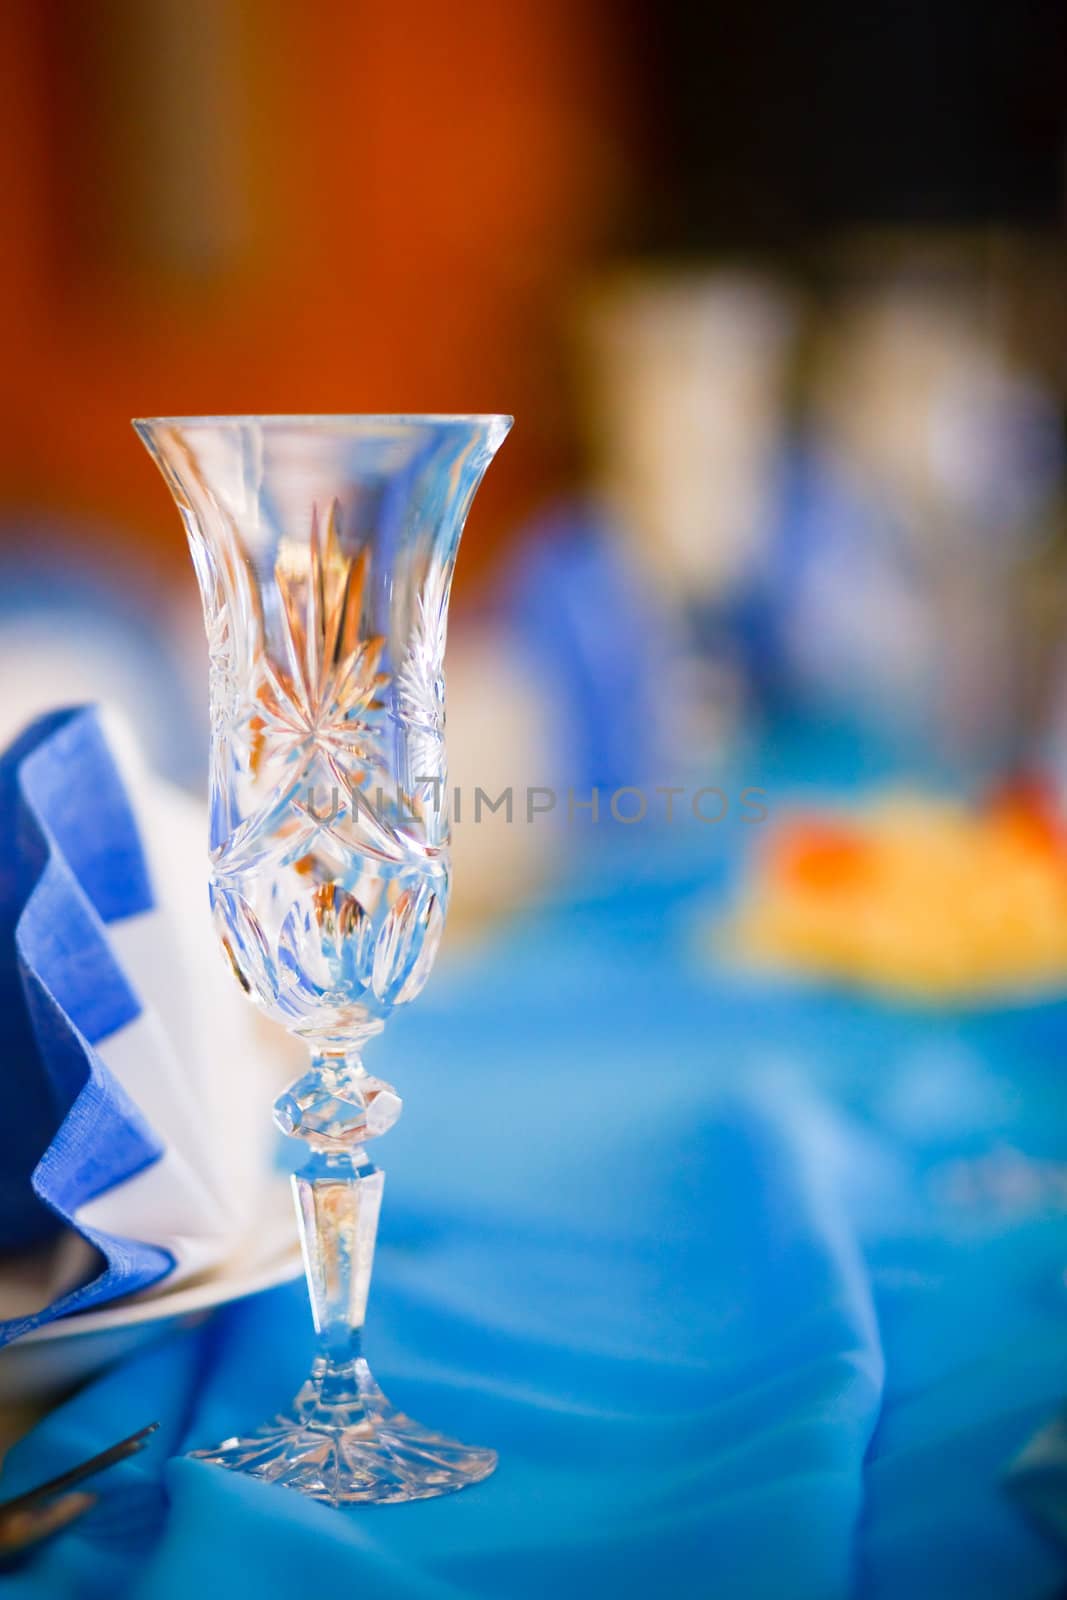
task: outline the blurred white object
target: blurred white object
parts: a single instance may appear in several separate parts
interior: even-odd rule
[[[447,742],[453,821],[452,850],[454,865],[452,900],[444,944],[485,918],[513,910],[529,898],[548,874],[557,851],[559,824],[566,819],[566,803],[527,822],[526,789],[550,785],[556,773],[556,753],[552,737],[553,708],[545,688],[504,629],[469,626],[450,639],[447,660],[449,704]],[[479,788],[491,803],[509,789],[513,802],[491,811],[486,800],[475,806]],[[455,792],[461,797],[457,815]]]
[[[683,601],[704,601],[747,578],[770,524],[775,490],[773,465],[781,444],[787,372],[796,320],[793,298],[774,281],[750,273],[709,270],[632,272],[600,286],[590,300],[585,320],[590,356],[591,403],[598,430],[598,486],[622,527],[630,532],[640,564],[668,595]]]
[[[1012,347],[995,292],[976,269],[943,279],[936,274],[890,268],[871,271],[833,306],[821,332],[811,396],[814,439],[839,476],[847,478],[856,508],[851,530],[841,526],[825,544],[821,600],[796,621],[812,649],[837,658],[832,671],[842,686],[882,676],[902,714],[924,723],[955,752],[1011,758],[1022,739],[1030,652],[1024,586],[1026,567],[1050,536],[1050,520],[1064,483],[1065,456],[1056,398]],[[849,565],[839,557],[851,531],[853,548]]]
[[[111,564],[103,554],[106,537],[92,525],[56,528],[33,524],[0,525],[0,674],[5,689],[0,710],[0,749],[39,715],[75,702],[113,706],[129,723],[152,768],[180,782],[198,782],[205,773],[207,744],[202,629],[193,581],[175,587],[172,595],[149,592],[144,575],[131,565]],[[195,620],[200,636],[192,640],[188,618]]]
[[[1005,567],[1038,532],[1040,516],[1063,482],[1064,452],[1056,398],[1010,353],[978,283],[939,286],[889,277],[869,285],[828,319],[813,397],[814,414],[821,427],[869,484],[897,508],[926,558],[957,556]]]
[[[39,1327],[0,1352],[0,1406],[43,1403],[179,1325],[199,1321],[216,1307],[302,1277],[303,1266],[288,1182],[280,1176],[270,1185],[266,1206],[247,1238],[242,1240],[232,1260],[204,1280],[175,1288],[169,1284],[98,1310],[85,1312]]]

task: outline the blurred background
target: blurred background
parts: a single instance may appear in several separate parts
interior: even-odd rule
[[[615,1593],[708,1592],[712,1557],[722,1593],[844,1593],[928,1593],[1052,1593],[992,1486],[1062,1394],[1067,1200],[1067,108],[1067,6],[1050,0],[1,0],[0,749],[43,708],[97,699],[120,712],[165,780],[206,795],[208,650],[180,517],[129,419],[194,413],[510,412],[517,422],[475,501],[460,553],[448,645],[449,770],[465,797],[445,951],[426,996],[391,1023],[373,1067],[411,1092],[404,1136],[388,1142],[390,1242],[374,1289],[401,1394],[483,1394],[486,1439],[498,1441],[530,1524],[499,1523],[519,1594],[616,1573]],[[263,1353],[294,1341],[275,1301],[231,1346],[259,1384]],[[1065,1528],[1063,1421],[1034,1488]],[[424,1567],[460,1584],[463,1533]],[[505,1569],[471,1537],[473,1594]],[[514,805],[472,820],[475,786]],[[527,788],[558,796],[528,823]],[[218,1060],[239,1050],[211,1013]]]
[[[206,765],[206,672],[198,603],[178,517],[128,423],[133,414],[511,410],[518,426],[474,507],[460,562],[450,655],[450,740],[455,778],[465,785],[649,785],[759,776],[757,756],[805,732],[802,777],[837,770],[946,775],[976,791],[1035,768],[1054,791],[1067,769],[1067,294],[1064,9],[1032,0],[979,10],[962,0],[731,6],[596,0],[373,6],[354,0],[2,0],[4,249],[0,257],[5,364],[0,421],[0,729],[5,739],[45,704],[97,697],[119,704],[166,775],[200,788]],[[559,814],[538,830],[488,821],[461,851],[460,906],[473,918],[514,908],[550,879],[565,842]]]

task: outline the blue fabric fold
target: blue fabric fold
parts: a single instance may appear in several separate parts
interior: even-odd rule
[[[15,1115],[4,1118],[0,1135],[0,1247],[10,1250],[40,1246],[65,1225],[82,1234],[100,1256],[92,1278],[33,1315],[0,1322],[0,1345],[57,1317],[151,1285],[172,1269],[172,1257],[154,1246],[114,1237],[80,1223],[79,1208],[160,1158],[164,1147],[93,1048],[140,1015],[141,1005],[107,942],[107,925],[153,908],[153,897],[136,821],[95,709],[76,708],[50,714],[32,725],[0,759],[0,835],[7,843],[0,866],[0,1039]]]
[[[334,1511],[179,1455],[255,1425],[284,1406],[304,1376],[313,1340],[300,1284],[231,1306],[203,1328],[170,1334],[85,1390],[12,1451],[2,1484],[10,1493],[156,1417],[162,1430],[144,1456],[101,1485],[101,1507],[8,1582],[14,1596],[227,1597],[256,1590],[284,1600],[333,1589],[414,1600],[668,1595],[750,1600],[981,1596],[1034,1600],[1053,1589],[1059,1565],[1001,1492],[1002,1468],[1054,1406],[1063,1380],[1063,1215],[1056,1189],[1021,1209],[960,1179],[1000,1143],[1052,1164],[1067,1158],[1061,1064],[1067,1008],[1060,1004],[948,1019],[824,993],[707,977],[680,957],[678,939],[635,944],[629,864],[617,862],[618,898],[603,895],[588,919],[558,906],[450,967],[375,1046],[375,1066],[404,1090],[406,1114],[378,1152],[388,1178],[365,1347],[390,1398],[421,1419],[501,1452],[497,1475],[457,1497],[401,1508]],[[684,926],[687,901],[648,890],[645,907],[666,936]]]

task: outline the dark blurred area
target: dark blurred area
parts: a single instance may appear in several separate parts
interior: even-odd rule
[[[219,0],[5,0],[1,10],[6,246],[0,267],[6,355],[0,454],[0,659],[4,737],[42,705],[92,694],[117,701],[170,775],[198,782],[205,744],[202,644],[179,523],[127,424],[133,414],[511,410],[519,423],[473,514],[460,564],[458,621],[450,651],[453,764],[462,780],[621,782],[699,769],[785,717],[888,739],[907,756],[989,774],[1036,764],[1067,771],[1064,209],[1065,15],[1055,4],[720,5],[571,3],[368,6],[359,3]],[[495,897],[525,890],[537,870],[515,838],[490,848]]]
[[[976,7],[965,0],[894,0],[890,3],[848,5],[839,0],[794,7],[758,0],[744,7],[668,5],[651,11],[662,94],[658,115],[665,206],[655,228],[685,247],[730,248],[743,244],[775,250],[809,242],[817,230],[855,225],[1055,227],[1061,216],[1063,150],[1064,8],[1041,0]]]

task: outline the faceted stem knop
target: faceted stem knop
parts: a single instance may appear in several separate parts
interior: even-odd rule
[[[310,1069],[280,1096],[274,1105],[274,1120],[283,1133],[306,1140],[313,1150],[339,1153],[388,1131],[399,1118],[403,1101],[391,1085],[367,1074],[358,1057],[314,1056]]]

